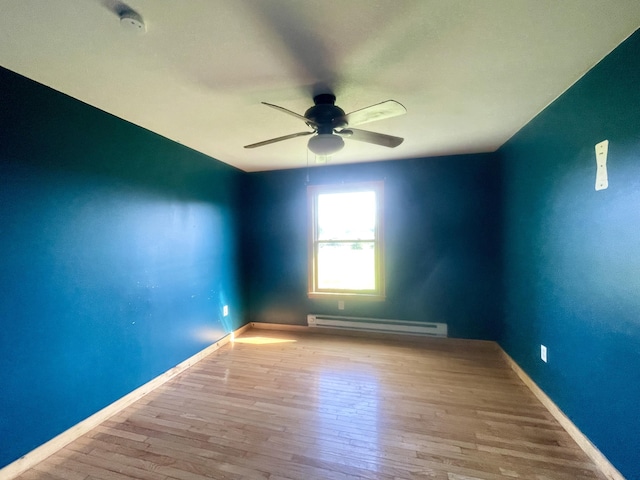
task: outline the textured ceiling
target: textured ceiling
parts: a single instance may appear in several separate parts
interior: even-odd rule
[[[306,149],[307,136],[247,151],[242,145],[305,130],[304,122],[260,104],[263,100],[303,114],[312,104],[313,93],[331,91],[337,95],[337,104],[347,112],[392,98],[407,107],[406,115],[368,124],[365,129],[405,137],[405,142],[394,150],[346,139],[347,146],[330,160],[340,163],[494,151],[640,26],[640,3],[636,0],[339,0],[130,0],[126,4],[143,16],[148,31],[143,35],[132,34],[121,27],[116,12],[121,2],[105,0],[0,0],[0,65],[124,119],[246,171],[301,167],[316,160]]]

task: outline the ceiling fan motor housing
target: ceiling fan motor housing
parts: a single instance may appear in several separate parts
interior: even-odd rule
[[[329,134],[333,133],[334,129],[339,129],[346,126],[345,111],[335,105],[336,97],[332,94],[321,94],[314,97],[314,106],[310,108],[305,112],[304,117],[316,124],[318,134]]]

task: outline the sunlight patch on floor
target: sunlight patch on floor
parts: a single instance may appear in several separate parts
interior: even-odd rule
[[[234,339],[234,343],[241,343],[261,345],[266,344],[291,343],[296,342],[296,340],[292,339],[277,338],[269,337],[262,337],[259,336],[255,337],[242,337]]]

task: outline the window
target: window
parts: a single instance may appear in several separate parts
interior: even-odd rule
[[[383,182],[371,182],[361,184],[321,186],[308,186],[308,192],[310,225],[309,226],[309,297],[316,298],[335,297],[380,300],[384,298],[382,214],[383,210]]]

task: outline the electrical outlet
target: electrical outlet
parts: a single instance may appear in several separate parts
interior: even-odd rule
[[[229,310],[228,305],[224,305],[222,311],[223,309],[223,317],[224,317],[228,316],[229,312]]]
[[[540,356],[542,361],[546,363],[547,363],[547,347],[544,345],[540,345]]]
[[[344,310],[345,306],[345,302],[343,301],[338,301],[338,309],[340,310]]]

